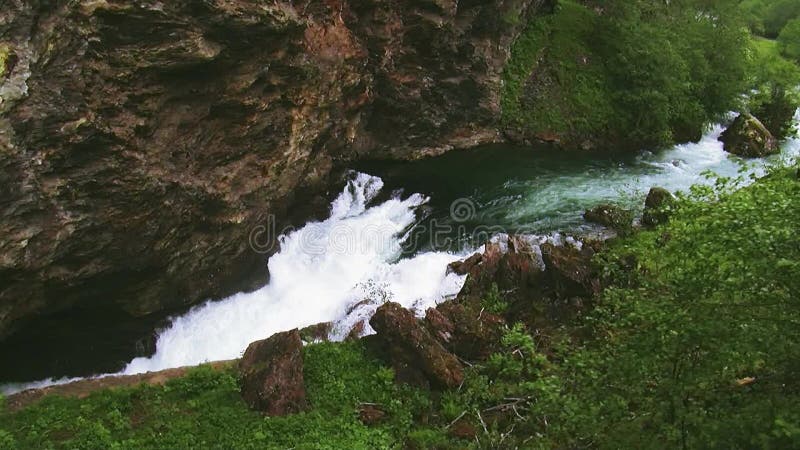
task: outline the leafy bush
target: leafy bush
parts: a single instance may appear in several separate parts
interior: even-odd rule
[[[793,134],[794,116],[795,112],[800,105],[800,93],[797,88],[800,83],[800,68],[794,63],[783,58],[778,49],[777,42],[764,39],[757,38],[752,41],[751,66],[751,94],[748,100],[748,107],[753,115],[760,119],[773,135],[780,139],[784,138]]]
[[[652,232],[644,232],[619,244],[603,257],[610,260],[632,253],[637,256],[641,268],[636,286],[612,287],[605,292],[603,305],[594,315],[598,336],[604,336],[591,351],[599,378],[584,379],[580,393],[587,403],[601,405],[606,422],[596,430],[610,446],[655,446],[659,445],[714,448],[757,447],[781,448],[796,445],[796,418],[792,404],[797,402],[797,383],[800,306],[794,293],[800,289],[800,241],[795,231],[800,215],[800,186],[794,170],[780,169],[752,186],[736,191],[737,180],[721,179],[716,188],[696,188],[681,200],[680,206],[668,225]],[[608,400],[610,394],[624,401],[623,408]],[[775,423],[781,423],[787,434],[777,431]]]
[[[800,19],[793,19],[782,30],[778,38],[781,53],[788,58],[800,62]]]
[[[800,0],[745,0],[740,3],[739,8],[746,20],[748,25],[753,33],[766,37],[773,38],[777,37],[788,22],[800,16]]]
[[[483,299],[481,303],[482,307],[487,311],[494,314],[502,314],[508,309],[508,303],[504,301],[504,300],[500,294],[499,289],[496,283],[493,283]]]

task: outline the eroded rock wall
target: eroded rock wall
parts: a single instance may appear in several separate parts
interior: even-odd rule
[[[380,157],[410,159],[497,140],[501,73],[521,18],[538,13],[544,0],[273,1],[248,0],[78,1],[10,0],[0,11],[0,98],[0,336],[6,335],[27,318],[73,307],[114,307],[136,316],[220,297],[265,283],[265,256],[251,248],[249,234],[272,213],[280,224],[328,204],[320,196],[330,184],[332,173],[356,159]]]

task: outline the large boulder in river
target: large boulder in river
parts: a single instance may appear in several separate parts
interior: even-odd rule
[[[598,224],[612,229],[622,234],[627,233],[631,230],[633,216],[632,212],[619,206],[611,204],[602,204],[588,210],[584,214],[584,219],[589,222]]]
[[[264,413],[270,416],[281,416],[301,412],[308,408],[303,373],[303,346],[298,329],[273,335],[267,339],[250,343],[241,360],[239,368],[242,380],[241,391],[243,398],[250,408]]]
[[[653,187],[649,191],[645,201],[645,205],[642,220],[642,225],[649,227],[655,226],[668,222],[669,210],[675,203],[675,197],[667,190],[661,187]]]
[[[458,387],[464,379],[463,367],[456,356],[446,350],[419,321],[411,311],[394,302],[390,302],[380,306],[370,321],[370,325],[377,331],[378,335],[387,347],[390,358],[398,380],[418,384],[423,379],[438,387],[451,388]]]
[[[779,152],[778,142],[766,127],[755,117],[746,113],[742,113],[733,122],[721,135],[719,140],[723,142],[725,150],[736,155],[744,157],[761,157]]]

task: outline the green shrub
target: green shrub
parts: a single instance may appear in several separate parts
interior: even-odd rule
[[[481,306],[487,311],[494,314],[503,314],[508,308],[508,304],[502,297],[499,291],[497,284],[493,283],[490,288],[485,297],[482,299]]]
[[[793,19],[782,30],[777,40],[779,44],[781,53],[788,58],[800,62],[800,19]]]

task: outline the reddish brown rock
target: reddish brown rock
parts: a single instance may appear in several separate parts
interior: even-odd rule
[[[329,340],[328,337],[333,328],[333,322],[322,322],[302,328],[299,331],[301,338],[304,342],[318,342],[322,341],[325,342]]]
[[[303,411],[308,408],[304,383],[302,342],[298,329],[273,335],[267,339],[250,343],[240,362],[239,368],[242,380],[241,393],[249,407],[270,416],[282,416]]]
[[[359,419],[362,423],[368,426],[376,425],[384,421],[387,414],[385,410],[378,405],[372,404],[361,404],[358,411]]]
[[[509,236],[507,243],[507,250],[504,252],[499,244],[490,242],[485,244],[485,250],[479,263],[472,266],[464,286],[458,297],[459,301],[466,304],[475,304],[487,296],[493,285],[503,290],[514,291],[516,295],[525,295],[526,291],[537,284],[541,274],[540,263],[530,244],[519,236]]]
[[[386,343],[391,360],[399,378],[419,384],[420,375],[437,387],[453,388],[459,386],[463,380],[464,375],[462,365],[454,355],[446,350],[420,323],[412,312],[393,302],[389,302],[380,307],[370,321],[371,326],[377,331],[379,337]]]
[[[531,284],[535,283],[541,271],[531,246],[519,236],[510,236],[508,240],[508,250],[500,259],[496,279],[496,283],[500,289],[524,289]]]
[[[451,340],[455,331],[455,326],[451,320],[440,311],[441,305],[436,308],[429,308],[426,312],[425,321],[428,328],[435,338],[444,344],[447,345]]]
[[[425,322],[427,327],[436,338],[450,351],[462,358],[468,360],[482,360],[497,351],[506,321],[502,317],[489,313],[484,310],[475,310],[453,301],[449,301],[427,311]]]
[[[365,320],[360,320],[351,328],[347,335],[345,339],[349,341],[357,340],[361,337],[364,332],[365,326]]]
[[[471,266],[464,286],[459,294],[459,298],[468,297],[478,298],[482,296],[496,280],[495,278],[502,258],[504,254],[499,244],[491,242],[487,242],[479,263]]]
[[[463,261],[456,261],[448,265],[448,273],[455,273],[459,275],[464,275],[469,274],[472,269],[482,261],[483,255],[480,253],[476,253],[471,256]]]
[[[591,297],[600,291],[599,277],[590,261],[595,251],[587,245],[582,251],[570,246],[558,246],[546,244],[541,247],[542,251],[542,257],[546,267],[545,271],[548,284],[553,293],[556,297],[564,299],[574,297]]]

